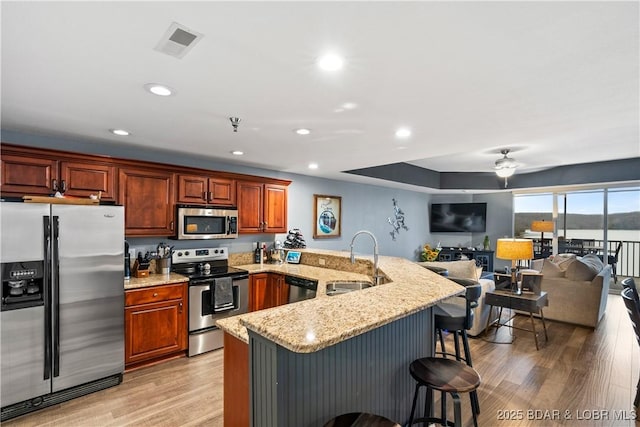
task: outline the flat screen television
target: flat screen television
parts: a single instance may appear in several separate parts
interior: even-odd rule
[[[430,227],[431,232],[486,232],[486,203],[444,203],[442,204],[431,204]]]

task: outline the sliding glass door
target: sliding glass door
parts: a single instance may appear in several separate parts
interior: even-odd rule
[[[534,250],[537,258],[548,256],[549,239],[554,238],[552,253],[574,253],[581,256],[591,253],[595,254],[615,268],[616,276],[640,277],[640,187],[625,187],[623,188],[608,188],[560,192],[518,194],[514,195],[514,236],[534,239]],[[544,240],[540,241],[543,234],[532,230],[533,221],[555,219],[555,237],[550,233],[544,233]]]

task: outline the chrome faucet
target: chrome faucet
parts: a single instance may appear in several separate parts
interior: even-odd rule
[[[379,285],[382,277],[378,273],[378,243],[373,233],[369,231],[365,230],[361,230],[356,232],[352,238],[350,248],[351,246],[350,260],[353,265],[355,262],[355,258],[353,250],[354,248],[354,242],[357,236],[361,234],[366,234],[370,236],[373,240],[374,246],[373,253],[374,257],[373,274],[374,284],[375,286]]]

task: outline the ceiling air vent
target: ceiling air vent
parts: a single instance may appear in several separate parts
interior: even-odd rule
[[[180,24],[173,22],[154,49],[177,58],[182,58],[194,47],[203,36],[203,34],[193,31]]]

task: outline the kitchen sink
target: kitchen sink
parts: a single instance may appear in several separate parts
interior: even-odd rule
[[[326,287],[326,294],[330,296],[342,294],[368,288],[373,286],[373,282],[358,280],[342,280],[340,281],[333,281],[327,282]]]

